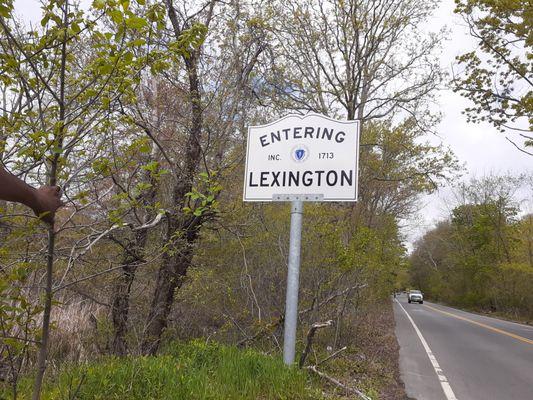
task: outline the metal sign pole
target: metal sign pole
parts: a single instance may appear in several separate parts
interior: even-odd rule
[[[290,238],[286,297],[286,306],[284,326],[284,342],[283,359],[285,364],[290,365],[294,364],[295,354],[296,334],[298,310],[299,275],[300,261],[301,239],[302,224],[303,204],[301,200],[291,201],[291,215]]]

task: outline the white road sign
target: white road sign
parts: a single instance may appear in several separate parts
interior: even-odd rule
[[[323,201],[357,201],[359,138],[359,121],[337,121],[318,114],[297,115],[291,114],[269,124],[249,127],[248,134],[243,201],[290,201],[294,200]]]

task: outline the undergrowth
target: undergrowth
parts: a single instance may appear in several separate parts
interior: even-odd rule
[[[222,399],[232,400],[257,399],[301,400],[323,398],[317,384],[304,371],[293,368],[287,368],[279,358],[267,356],[250,349],[243,350],[215,343],[195,341],[186,344],[174,343],[166,348],[160,356],[152,357],[106,358],[100,361],[81,365],[65,365],[47,378],[42,397],[43,400],[127,400],[199,400]],[[25,400],[31,397],[32,380],[28,378],[21,381],[18,399]],[[0,392],[1,400],[13,398],[9,391]]]

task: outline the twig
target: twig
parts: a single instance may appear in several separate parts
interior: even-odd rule
[[[527,151],[518,146],[517,144],[506,136],[506,140],[510,142],[512,144],[520,151],[531,156],[533,156],[533,153]]]
[[[268,324],[265,328],[261,329],[252,336],[247,336],[243,339],[238,342],[236,346],[240,347],[249,342],[253,341],[258,338],[262,336],[268,332],[273,330],[279,326],[284,322],[284,315],[281,315],[278,319],[270,324]]]
[[[0,338],[5,339],[11,339],[22,342],[27,342],[36,344],[40,344],[41,342],[37,340],[32,340],[32,339],[15,336],[0,334]]]
[[[72,248],[68,263],[64,273],[57,287],[63,287],[61,286],[77,260],[91,250],[94,245],[113,231],[117,229],[121,229],[126,227],[130,227],[132,231],[139,231],[149,229],[156,226],[160,221],[167,211],[163,211],[158,214],[152,221],[140,226],[135,227],[130,223],[125,223],[115,224],[106,230],[101,233],[93,240],[86,245],[84,249],[75,254],[76,247],[75,246]]]
[[[72,282],[68,282],[68,283],[56,286],[53,290],[54,293],[69,287],[75,285],[84,281],[89,280],[94,278],[123,268],[129,264],[123,264],[125,265],[120,265],[106,269],[107,270],[100,271],[89,275],[78,279]]]
[[[158,214],[152,221],[141,226],[135,227],[132,228],[133,231],[137,231],[149,229],[156,226],[161,220],[162,218],[167,212],[166,210],[161,210],[163,211],[158,213]]]
[[[272,329],[277,327],[284,322],[284,315],[282,314],[278,319],[270,324],[266,327],[259,330],[258,332],[251,336],[247,336],[237,343],[237,346],[240,347],[249,342],[253,341],[267,333],[267,329],[271,330]],[[347,288],[340,292],[335,293],[330,296],[323,301],[319,303],[318,308],[319,308],[327,304],[336,298],[343,295],[352,290],[366,288],[367,284],[358,285]],[[299,311],[298,315],[301,316],[313,310],[313,307]]]
[[[243,259],[243,263],[245,271],[245,274],[248,280],[250,291],[252,295],[253,301],[255,304],[258,310],[258,319],[261,323],[261,309],[254,290],[251,276],[249,272],[247,259],[246,254],[246,250],[244,245],[239,235],[236,236],[238,240],[242,250]]]
[[[341,388],[347,392],[357,395],[360,398],[364,400],[372,400],[372,399],[356,388],[350,387],[342,383],[336,379],[318,370],[315,365],[305,367],[305,369],[311,371],[327,381],[332,384],[336,386]]]
[[[361,284],[363,285],[358,285],[350,287],[345,289],[340,292],[335,293],[331,295],[327,298],[318,304],[317,308],[321,308],[323,306],[327,304],[336,298],[345,294],[351,291],[352,290],[365,288],[368,284]],[[314,303],[313,306],[307,309],[305,309],[299,312],[299,315],[301,315],[312,311],[314,307]]]
[[[324,363],[335,357],[339,354],[347,349],[347,348],[345,345],[344,347],[336,351],[321,361],[316,364],[316,366],[320,366],[319,365]]]

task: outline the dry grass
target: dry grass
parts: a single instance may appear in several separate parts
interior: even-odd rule
[[[383,384],[378,397],[383,400],[403,400],[407,399],[404,388],[404,384],[401,380],[399,370],[399,346],[394,332],[395,326],[392,304],[388,301],[381,304],[376,304],[375,310],[368,315],[368,319],[364,325],[367,328],[362,328],[360,334],[361,340],[364,345],[363,350],[368,358],[368,370],[367,374],[381,380]]]
[[[61,303],[53,308],[52,317],[52,323],[54,328],[51,333],[50,350],[50,359],[54,362],[85,362],[90,360],[94,360],[95,356],[104,353],[107,345],[105,342],[105,335],[101,335],[102,331],[106,329],[105,324],[101,321],[106,321],[106,309],[102,306],[86,301],[76,301],[78,302]]]
[[[329,373],[350,386],[356,386],[374,399],[387,400],[408,400],[400,377],[399,368],[399,348],[394,331],[395,325],[391,302],[385,300],[380,303],[367,304],[363,309],[347,318],[346,324],[343,330],[344,341],[348,348],[344,354],[326,367]],[[336,394],[342,394],[337,389]]]

